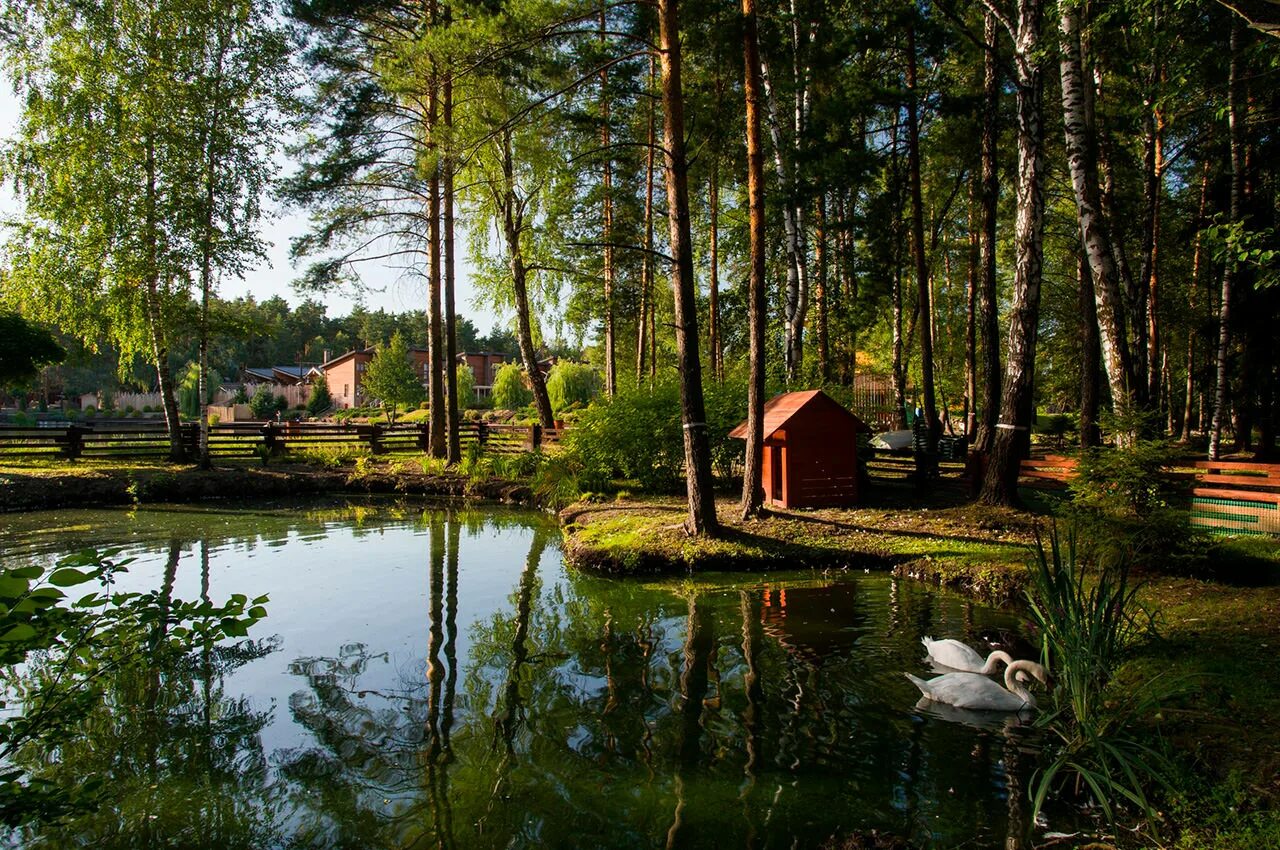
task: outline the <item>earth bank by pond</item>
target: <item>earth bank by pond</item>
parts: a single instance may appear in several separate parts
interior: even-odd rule
[[[1026,732],[1015,723],[921,710],[902,670],[923,674],[919,639],[924,633],[975,639],[981,631],[1018,630],[1017,618],[922,584],[859,571],[710,573],[693,580],[620,581],[565,570],[554,520],[535,512],[370,501],[313,503],[241,510],[183,506],[46,512],[2,518],[5,565],[47,560],[86,545],[122,545],[136,558],[121,586],[154,589],[171,584],[177,598],[270,594],[269,616],[245,642],[218,650],[217,658],[161,672],[160,699],[140,704],[138,682],[117,682],[76,747],[50,769],[65,781],[96,771],[113,789],[103,810],[29,839],[30,846],[223,846],[266,847],[409,846],[419,842],[455,846],[816,846],[835,836],[875,830],[927,847],[1001,847],[1024,814],[1010,787],[1024,787],[1031,767]]]

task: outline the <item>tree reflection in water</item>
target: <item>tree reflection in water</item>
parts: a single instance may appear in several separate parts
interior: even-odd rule
[[[255,710],[249,697],[227,695],[223,682],[234,670],[278,650],[277,638],[184,644],[169,633],[169,623],[161,617],[142,647],[118,647],[120,656],[136,655],[137,662],[112,667],[101,679],[105,694],[79,726],[79,735],[56,752],[27,751],[18,757],[41,763],[40,774],[60,784],[76,785],[88,776],[102,776],[109,790],[103,805],[92,812],[40,830],[24,837],[23,845],[32,848],[82,846],[136,850],[197,847],[250,848],[277,846],[281,840],[279,803],[270,787],[268,761],[260,737],[271,716],[271,710]],[[183,541],[170,539],[158,599],[161,611],[172,604],[175,579],[183,554]],[[201,600],[209,602],[209,544],[199,542]],[[38,663],[28,675],[44,675]]]
[[[381,643],[388,631],[336,634],[322,655],[295,658],[286,668],[298,680],[275,724],[294,727],[302,743],[264,753],[261,732],[271,717],[224,693],[223,680],[236,666],[272,650],[269,642],[197,648],[175,672],[144,670],[121,682],[76,757],[120,782],[119,807],[46,836],[43,845],[172,846],[358,848],[815,846],[836,835],[877,829],[928,845],[1019,849],[1025,829],[1022,799],[1006,791],[1034,768],[1023,729],[967,725],[913,704],[918,695],[900,671],[921,671],[921,630],[964,637],[1014,620],[913,584],[877,576],[832,578],[794,572],[779,580],[733,575],[683,581],[610,580],[563,571],[554,553],[556,527],[535,514],[431,510],[383,524],[374,513],[360,517],[361,534],[400,534],[424,603],[388,600],[387,609],[412,612],[416,659],[404,664]],[[350,592],[380,592],[375,573],[361,571]],[[169,559],[156,585],[173,586]],[[287,558],[292,539],[284,533],[277,551]],[[206,548],[202,592],[208,594]]]

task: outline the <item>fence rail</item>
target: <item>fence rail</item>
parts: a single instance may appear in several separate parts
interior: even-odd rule
[[[363,448],[376,455],[397,452],[426,452],[429,448],[429,430],[426,423],[406,423],[387,426],[378,424],[267,422],[238,422],[213,425],[209,430],[210,455],[217,457],[279,456],[303,450],[348,447]],[[169,434],[163,423],[121,426],[98,426],[94,424],[75,424],[59,428],[0,425],[0,461],[27,458],[156,458],[169,455]],[[535,450],[560,443],[565,429],[546,429],[536,426],[478,423],[461,423],[459,430],[460,443],[464,450],[477,444],[488,452],[511,454]],[[198,439],[198,425],[185,422],[181,427],[182,440],[187,453],[195,453]]]

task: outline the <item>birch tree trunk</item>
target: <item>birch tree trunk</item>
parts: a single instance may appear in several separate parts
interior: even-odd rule
[[[613,203],[613,168],[610,147],[611,142],[610,111],[607,67],[599,71],[601,110],[601,145],[605,156],[602,181],[602,239],[604,246],[603,267],[605,386],[606,395],[613,396],[617,388],[614,292]],[[600,42],[605,42],[606,15],[603,7],[599,15]]]
[[[1084,75],[1080,44],[1079,18],[1073,6],[1063,2],[1060,21],[1061,51],[1060,68],[1061,72],[1065,146],[1077,207],[1082,245],[1088,259],[1094,290],[1103,357],[1115,412],[1122,417],[1134,404],[1134,379],[1124,326],[1124,313],[1118,272],[1109,231],[1100,207],[1096,137]]]
[[[1081,447],[1087,449],[1101,444],[1101,436],[1098,425],[1099,397],[1099,332],[1096,303],[1091,271],[1083,250],[1078,258],[1078,301],[1080,313],[1080,329],[1082,348],[1080,368],[1081,375],[1080,420],[1079,424]]]
[[[1043,256],[1044,170],[1042,88],[1040,29],[1043,0],[1018,0],[1018,22],[1005,24],[1015,42],[1018,167],[1015,242],[1016,259],[1007,361],[1001,407],[980,497],[985,504],[1014,504],[1017,499],[1017,483],[1023,443],[1030,428]]]
[[[681,72],[681,53],[678,0],[658,0],[659,42],[664,126],[665,178],[667,192],[676,338],[680,377],[682,419],[689,514],[685,526],[690,535],[714,535],[718,526],[711,484],[710,445],[703,398],[689,208]]]

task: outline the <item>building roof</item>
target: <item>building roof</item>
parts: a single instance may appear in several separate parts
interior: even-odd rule
[[[768,439],[801,411],[807,407],[819,405],[843,412],[852,422],[857,430],[869,430],[863,421],[820,390],[810,390],[780,394],[769,400],[764,407],[764,438]],[[745,421],[730,432],[729,438],[746,439],[748,425]]]

